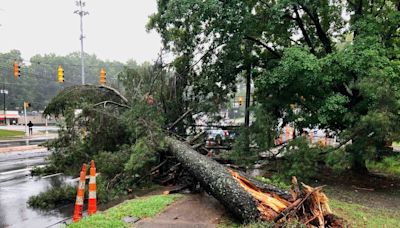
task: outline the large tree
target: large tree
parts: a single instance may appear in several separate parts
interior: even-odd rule
[[[353,140],[346,149],[351,156],[352,168],[357,171],[366,171],[365,160],[379,158],[385,143],[399,137],[399,131],[396,127],[399,123],[400,98],[399,85],[399,40],[400,2],[396,0],[389,1],[381,0],[328,1],[290,0],[277,1],[265,0],[232,0],[228,1],[214,0],[199,1],[191,0],[158,0],[158,12],[152,16],[148,26],[161,34],[164,46],[176,56],[173,65],[180,74],[186,88],[190,88],[190,94],[184,98],[194,101],[208,100],[216,103],[224,101],[227,94],[235,90],[236,79],[251,70],[256,81],[257,101],[262,111],[258,113],[262,116],[271,116],[276,119],[282,118],[284,123],[293,122],[299,130],[304,127],[318,127],[333,130],[341,134],[342,139]]]

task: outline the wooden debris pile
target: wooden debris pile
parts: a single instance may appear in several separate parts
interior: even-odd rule
[[[261,215],[261,220],[273,221],[278,224],[292,219],[299,219],[302,223],[311,227],[343,227],[343,221],[334,215],[330,209],[327,196],[321,192],[322,187],[313,188],[302,183],[302,190],[300,190],[296,177],[292,178],[291,200],[287,200],[275,193],[264,192],[244,177],[243,177],[238,173],[232,170],[229,170],[233,177],[239,182],[241,187],[242,187],[248,192],[257,200],[258,204],[257,208]]]

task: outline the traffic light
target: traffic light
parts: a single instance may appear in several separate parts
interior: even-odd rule
[[[58,82],[60,83],[64,83],[64,71],[61,65],[59,65],[58,68]]]
[[[243,96],[239,96],[239,105],[242,106],[243,102]]]
[[[100,75],[100,85],[105,85],[106,83],[106,72],[104,68],[101,68]]]
[[[21,77],[21,73],[19,64],[15,61],[14,64],[14,77],[17,78]]]
[[[24,100],[24,108],[28,108],[32,106],[31,105],[29,102],[25,102]]]

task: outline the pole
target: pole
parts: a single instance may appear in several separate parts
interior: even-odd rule
[[[250,101],[251,85],[252,67],[253,66],[251,66],[248,71],[246,77],[246,94],[245,111],[245,127],[247,127],[247,129],[250,125],[250,112],[249,108],[250,106]]]
[[[6,110],[6,93],[3,93],[4,97],[3,95],[4,100],[3,98],[4,102],[4,122],[6,127],[7,123]]]
[[[49,117],[45,116],[45,134],[48,135],[48,118]]]
[[[24,101],[24,114],[25,128],[25,135],[28,136],[27,125],[27,120],[26,109],[26,105]]]
[[[4,110],[4,123],[5,127],[7,125],[6,110],[6,96],[5,87],[5,83],[3,83],[3,92],[2,90],[3,94],[4,107],[3,112]]]
[[[89,13],[85,11],[83,11],[83,7],[85,6],[85,2],[82,2],[82,0],[78,0],[80,1],[76,1],[76,5],[80,8],[77,10],[73,12],[77,14],[80,16],[80,29],[81,33],[80,37],[81,45],[81,67],[82,85],[86,84],[85,83],[85,79],[84,64],[84,51],[83,40],[85,37],[84,38],[83,27],[83,17]]]
[[[83,36],[83,17],[82,8],[82,4],[80,4],[80,12],[81,10],[80,17],[80,26],[81,34],[80,38],[81,44],[81,69],[82,81],[82,85],[86,84],[85,83],[84,66],[84,56],[83,41],[84,37]]]

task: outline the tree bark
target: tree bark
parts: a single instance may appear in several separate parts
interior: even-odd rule
[[[241,187],[238,181],[233,178],[233,177],[224,166],[206,157],[201,155],[190,147],[189,145],[180,141],[170,137],[166,137],[166,142],[170,151],[182,165],[186,168],[208,193],[215,197],[218,200],[231,212],[242,221],[247,222],[258,220],[260,217],[260,213],[257,208],[257,203],[251,195]]]
[[[358,174],[367,174],[368,172],[368,168],[367,170],[366,164],[364,159],[359,159],[355,158],[353,161],[351,168],[351,171]]]
[[[351,153],[351,154],[353,158],[351,167],[351,171],[358,174],[364,174],[368,173],[368,170],[366,166],[366,162],[364,157],[363,154],[366,150],[366,141],[360,138],[356,138],[352,140],[352,144],[346,147],[346,150]]]

